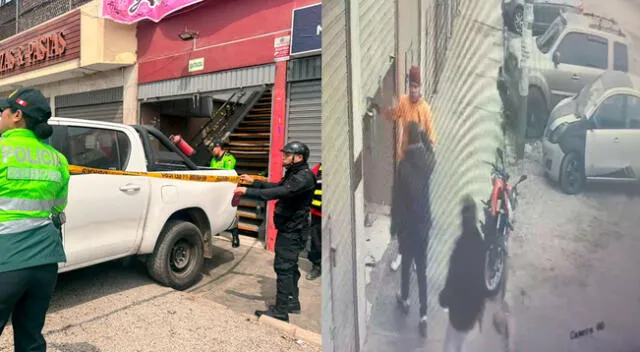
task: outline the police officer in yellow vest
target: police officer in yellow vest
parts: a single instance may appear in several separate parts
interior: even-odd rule
[[[57,279],[58,263],[65,262],[66,258],[62,243],[61,228],[64,218],[63,211],[66,205],[69,179],[68,163],[65,157],[53,148],[41,141],[51,136],[52,128],[46,123],[51,116],[50,106],[39,90],[24,88],[14,92],[6,99],[0,99],[0,134],[0,155],[1,159],[0,168],[0,335],[11,316],[14,333],[15,352],[46,352],[46,343],[41,332]]]
[[[213,148],[212,153],[213,157],[210,164],[210,168],[225,169],[235,169],[236,161],[235,157],[224,149],[224,143],[221,141],[215,141],[213,144]]]
[[[213,157],[210,164],[210,168],[223,169],[235,169],[236,161],[235,157],[224,149],[224,143],[221,141],[214,141],[213,146],[212,153]],[[230,229],[232,236],[232,247],[235,248],[239,247],[240,244],[237,223],[238,225],[238,219],[237,216],[232,229]]]

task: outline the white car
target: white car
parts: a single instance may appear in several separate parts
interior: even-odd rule
[[[65,272],[124,257],[137,256],[146,261],[150,275],[162,284],[182,291],[200,280],[204,257],[210,253],[211,235],[221,232],[230,227],[235,220],[236,208],[231,205],[235,184],[228,182],[210,183],[148,177],[98,174],[71,175],[69,187],[68,205],[65,212],[67,221],[63,228],[63,242],[68,261],[59,267],[59,272]],[[198,167],[183,154],[160,132],[152,127],[138,125],[134,126],[78,119],[52,118],[49,122],[55,133],[46,141],[65,155],[69,164],[104,169],[143,172],[151,171],[228,176],[237,176],[234,170],[220,170]]]
[[[640,79],[622,72],[608,71],[583,88],[579,94],[561,101],[552,111],[543,137],[543,163],[546,174],[554,181],[558,182],[562,190],[568,194],[575,194],[581,191],[586,180],[593,180],[623,182],[640,182]]]

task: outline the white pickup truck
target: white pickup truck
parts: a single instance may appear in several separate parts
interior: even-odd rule
[[[125,257],[138,256],[146,262],[150,276],[162,284],[181,291],[199,282],[204,258],[210,256],[211,235],[222,232],[234,224],[237,209],[231,205],[235,185],[228,182],[210,183],[148,177],[98,174],[71,175],[63,239],[68,262],[60,265],[59,272],[65,272]],[[232,176],[236,176],[235,171],[198,167],[174,146],[167,137],[153,127],[138,125],[128,125],[77,119],[53,118],[48,122],[54,129],[53,135],[46,141],[66,156],[70,164],[103,169],[143,172],[164,172]]]

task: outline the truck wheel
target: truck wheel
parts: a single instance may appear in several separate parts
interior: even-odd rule
[[[522,35],[523,30],[524,16],[524,10],[522,6],[517,6],[514,10],[511,17],[510,26],[511,30],[518,35]]]
[[[204,257],[204,250],[203,237],[200,230],[193,224],[188,222],[175,220],[168,221],[159,237],[154,251],[147,261],[147,268],[150,276],[162,284],[181,291],[186,289],[192,286],[200,280]]]
[[[526,138],[534,139],[538,139],[542,137],[548,121],[549,116],[549,112],[547,108],[546,102],[540,90],[534,87],[529,87],[529,94],[527,100],[527,117]]]

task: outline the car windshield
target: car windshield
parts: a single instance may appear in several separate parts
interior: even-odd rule
[[[577,96],[577,105],[576,103],[577,112],[585,113],[593,108],[598,100],[605,92],[604,86],[602,78],[599,78],[583,88]]]
[[[553,22],[544,34],[536,38],[536,43],[539,49],[543,53],[547,54],[553,46],[564,29],[565,25],[561,17],[559,15]]]

